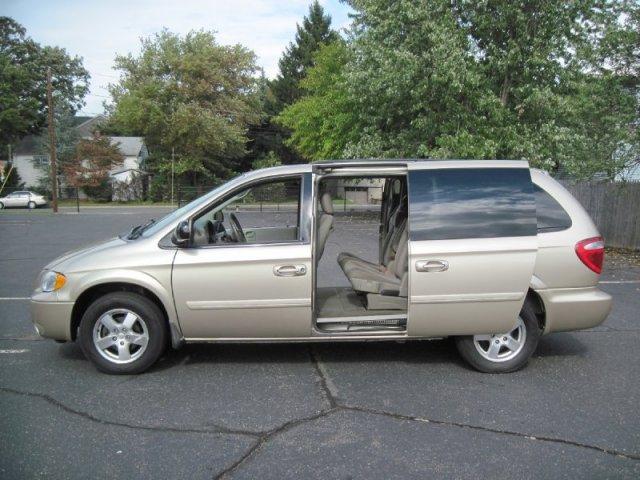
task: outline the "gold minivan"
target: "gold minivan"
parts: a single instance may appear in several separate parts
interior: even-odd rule
[[[585,210],[558,182],[522,161],[369,160],[365,161],[335,161],[276,167],[245,173],[162,218],[137,227],[124,235],[62,256],[44,267],[31,298],[32,319],[40,335],[60,341],[79,341],[84,354],[103,372],[124,374],[141,372],[150,367],[170,344],[174,349],[186,342],[298,342],[412,340],[454,337],[461,356],[482,372],[511,372],[525,365],[543,334],[588,328],[601,324],[611,309],[611,297],[597,288],[604,252],[604,242]],[[376,229],[366,249],[348,239],[358,239],[357,218]],[[354,213],[348,220],[333,207],[347,208]]]

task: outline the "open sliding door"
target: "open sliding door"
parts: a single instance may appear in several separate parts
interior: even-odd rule
[[[526,295],[534,267],[537,251],[536,207],[528,163],[518,161],[433,161],[409,166],[409,292],[408,335],[430,337],[490,333],[507,331],[515,325]]]

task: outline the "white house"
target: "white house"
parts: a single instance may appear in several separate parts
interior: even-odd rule
[[[145,162],[148,155],[148,151],[142,137],[108,137],[111,143],[117,146],[120,152],[125,157],[122,165],[111,170],[110,174],[114,188],[113,200],[124,201],[138,199],[142,194],[136,190],[142,185],[148,175]]]
[[[135,183],[136,178],[144,178],[148,175],[145,168],[145,161],[148,156],[148,151],[142,137],[123,137],[113,136],[108,137],[111,143],[117,146],[124,158],[123,164],[111,170],[111,174],[114,190],[114,200],[132,200],[139,196]],[[49,165],[49,155],[38,153],[41,149],[37,136],[26,136],[16,147],[13,157],[13,163],[26,189],[36,187],[42,182],[47,170],[38,166]],[[84,120],[76,126],[80,138],[91,139],[95,130],[106,121],[106,117],[100,115]]]

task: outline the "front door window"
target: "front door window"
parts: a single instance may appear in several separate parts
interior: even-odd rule
[[[198,246],[206,246],[236,244],[267,244],[291,242],[300,240],[301,182],[300,176],[258,183],[231,194],[195,219],[193,223],[193,245]]]

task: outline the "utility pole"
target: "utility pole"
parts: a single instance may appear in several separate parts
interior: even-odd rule
[[[175,149],[176,148],[172,147],[171,166],[171,203],[173,206],[174,200],[174,165]]]
[[[47,70],[47,92],[48,114],[48,128],[50,148],[50,161],[51,177],[52,199],[52,206],[54,214],[58,212],[58,200],[57,196],[58,190],[56,153],[55,134],[54,118],[52,92],[52,84],[51,69],[50,66]]]

